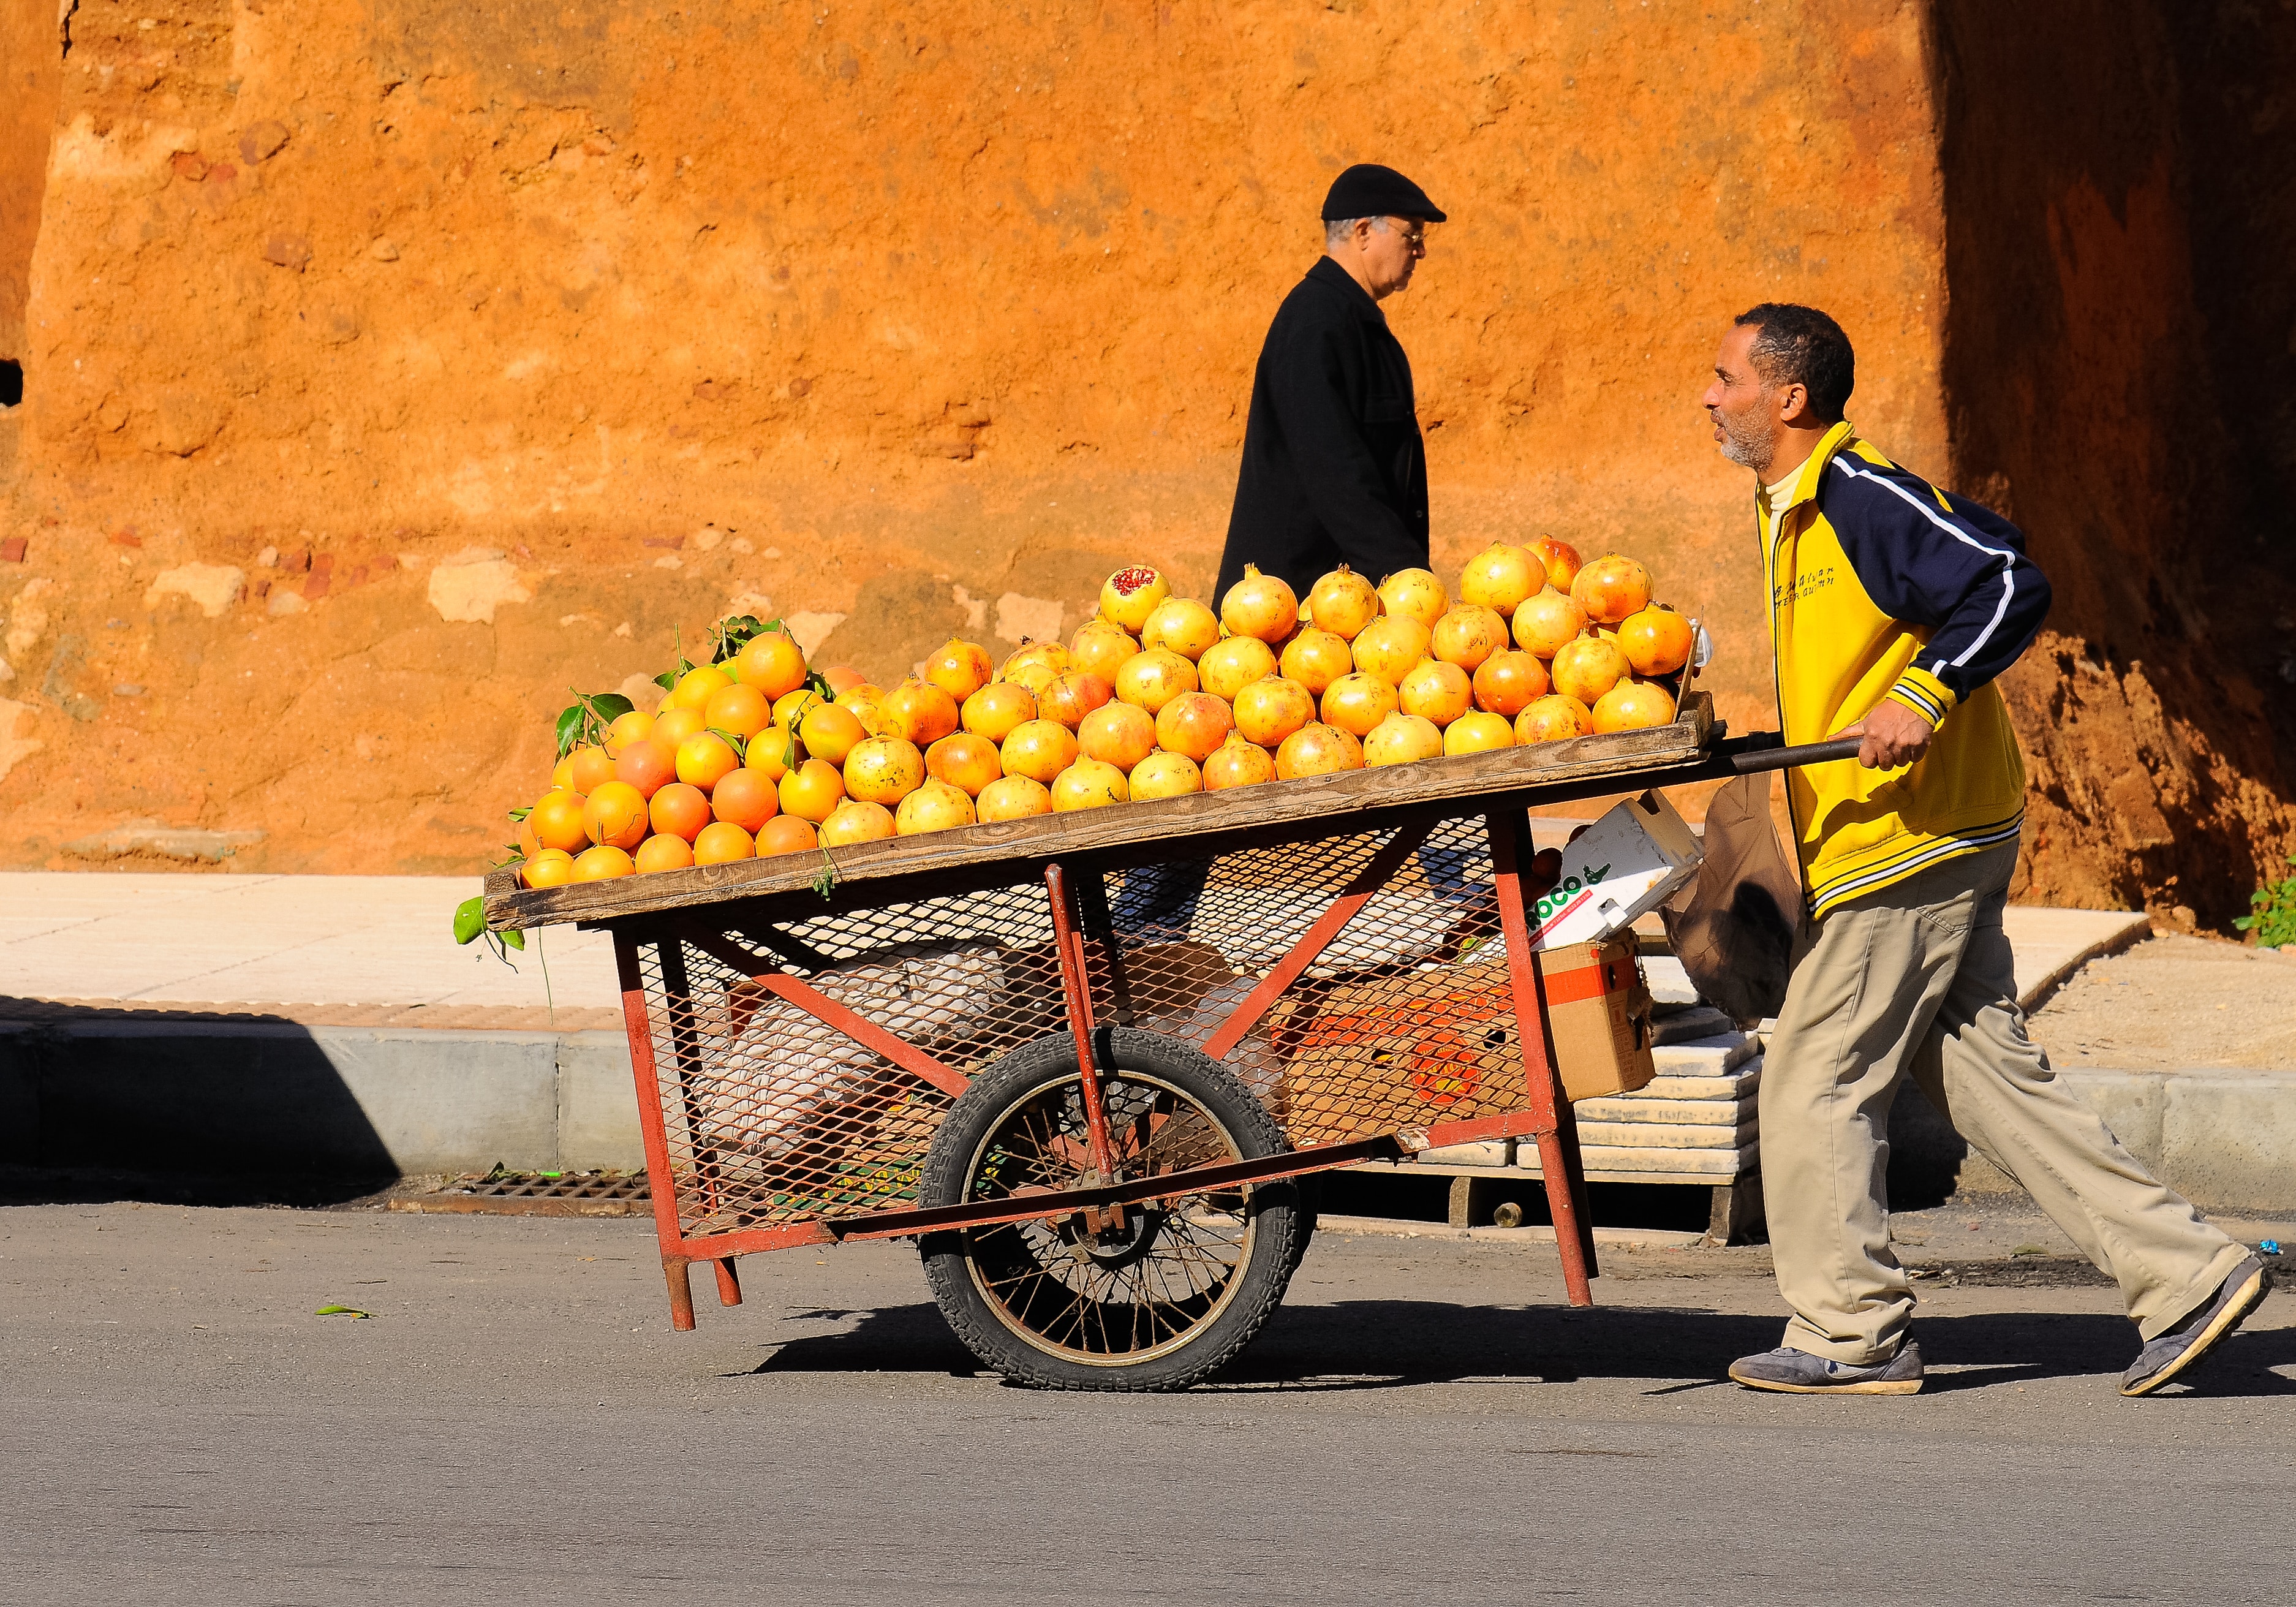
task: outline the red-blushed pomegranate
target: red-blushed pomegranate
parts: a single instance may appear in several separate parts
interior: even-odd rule
[[[1332,634],[1348,643],[1381,614],[1382,605],[1378,593],[1372,582],[1343,565],[1320,578],[1312,586],[1307,604],[1311,623],[1317,629]]]
[[[999,742],[1021,724],[1037,717],[1037,701],[1033,692],[1013,682],[999,681],[985,685],[964,701],[961,717],[965,729],[991,742]]]
[[[1168,648],[1149,648],[1134,656],[1119,671],[1115,688],[1118,698],[1155,715],[1174,698],[1198,690],[1199,679],[1195,663]]]
[[[1113,695],[1112,685],[1094,673],[1070,668],[1054,677],[1038,696],[1038,717],[1050,718],[1073,730],[1078,726],[1085,717],[1111,701]]]
[[[1425,719],[1441,729],[1469,711],[1472,705],[1472,682],[1468,672],[1453,663],[1428,659],[1406,674],[1398,687],[1400,712]]]
[[[1234,733],[1201,765],[1203,790],[1209,792],[1277,780],[1274,758],[1263,749]]]
[[[953,785],[974,799],[1003,773],[996,744],[978,734],[961,731],[941,739],[925,751],[926,770],[933,779]]]
[[[1007,775],[989,784],[976,799],[976,818],[983,824],[1052,814],[1052,797],[1047,786],[1028,776]]]
[[[922,785],[926,779],[923,755],[914,743],[898,737],[873,737],[857,744],[845,759],[842,771],[847,798],[864,802],[892,806]]]
[[[1168,584],[1157,570],[1145,566],[1129,566],[1114,571],[1102,586],[1099,601],[1099,615],[1129,635],[1137,638],[1151,614],[1169,594]]]
[[[1366,627],[1350,645],[1355,671],[1379,678],[1391,686],[1398,685],[1404,676],[1427,657],[1431,637],[1429,628],[1409,615],[1391,612]]]
[[[1077,758],[1078,751],[1076,736],[1059,723],[1040,718],[1023,723],[1010,734],[1000,747],[1000,764],[1007,775],[1020,775],[1048,786]]]
[[[1571,545],[1551,537],[1541,537],[1529,544],[1526,551],[1543,568],[1546,585],[1568,594],[1582,564],[1578,552]]]
[[[1361,742],[1353,734],[1326,724],[1309,724],[1283,741],[1275,756],[1278,778],[1286,779],[1327,775],[1365,767]]]
[[[1162,648],[1194,662],[1220,640],[1219,622],[1208,607],[1191,599],[1168,598],[1152,613],[1140,635],[1143,651]]]
[[[1323,722],[1359,739],[1400,706],[1398,696],[1392,684],[1372,675],[1357,672],[1341,677],[1327,689],[1318,705]]]
[[[1616,644],[1596,636],[1584,636],[1565,644],[1554,657],[1550,668],[1554,691],[1590,707],[1630,673],[1630,664]]]
[[[1233,636],[1255,638],[1267,644],[1281,644],[1298,628],[1300,601],[1290,585],[1279,577],[1263,575],[1255,565],[1247,564],[1242,576],[1220,601],[1219,621]]]
[[[1432,658],[1458,666],[1471,676],[1492,653],[1505,650],[1509,644],[1509,622],[1494,610],[1482,605],[1464,603],[1452,608],[1439,620],[1431,635],[1430,649]]]
[[[1202,764],[1227,738],[1234,725],[1230,705],[1207,692],[1184,693],[1167,703],[1155,717],[1157,745]]]
[[[1477,710],[1464,715],[1444,729],[1444,754],[1451,756],[1504,749],[1514,746],[1513,721],[1502,715]]]
[[[1044,687],[1052,678],[1069,667],[1068,650],[1058,642],[1026,642],[999,668],[998,679],[1024,686],[1033,695],[1040,696]]]
[[[1472,685],[1478,709],[1512,719],[1531,702],[1551,692],[1551,681],[1545,662],[1529,652],[1510,649],[1495,654],[1476,670]]]
[[[1526,599],[1516,610],[1513,619],[1513,634],[1519,647],[1543,659],[1552,659],[1564,645],[1584,635],[1589,623],[1584,611],[1570,596],[1548,587]]]
[[[959,703],[947,690],[912,677],[888,693],[880,706],[898,735],[922,749],[959,728]]]
[[[1278,663],[1282,676],[1306,687],[1313,696],[1320,696],[1333,681],[1352,671],[1354,667],[1349,640],[1330,630],[1312,626],[1301,630],[1283,649]]]
[[[1070,668],[1095,673],[1112,685],[1118,669],[1139,650],[1137,641],[1110,621],[1095,615],[1080,626],[1070,643]]]
[[[635,873],[635,863],[627,851],[610,845],[596,845],[586,849],[573,859],[570,880],[575,883],[609,880]]]
[[[1147,757],[1131,771],[1128,780],[1132,799],[1137,802],[1202,791],[1201,772],[1194,761],[1180,754],[1157,750]]]
[[[1655,603],[1624,619],[1617,627],[1617,641],[1637,675],[1647,676],[1668,675],[1682,668],[1689,660],[1694,647],[1694,627],[1687,619],[1664,603]]]
[[[659,834],[648,837],[639,847],[633,857],[635,873],[642,874],[691,866],[695,862],[693,847],[685,838],[674,834]]]
[[[1106,807],[1129,800],[1129,789],[1125,773],[1111,765],[1082,757],[1061,772],[1050,787],[1054,811],[1066,812]]]
[[[1490,546],[1467,562],[1461,573],[1460,594],[1462,601],[1491,609],[1504,617],[1511,618],[1518,605],[1538,591],[1545,582],[1545,569],[1520,546],[1496,541]]]
[[[1276,672],[1278,660],[1275,651],[1257,636],[1236,635],[1219,641],[1199,660],[1196,666],[1201,690],[1215,696],[1232,701],[1243,687]]]
[[[954,637],[925,660],[923,680],[947,694],[958,706],[993,679],[993,660],[985,647]]]
[[[1248,741],[1271,750],[1295,732],[1316,720],[1317,711],[1315,699],[1302,685],[1285,677],[1270,676],[1254,683],[1237,693],[1233,702],[1236,730]]]
[[[1535,701],[1517,716],[1515,723],[1515,740],[1518,746],[1564,740],[1592,734],[1592,713],[1586,705],[1567,695],[1554,693]]]
[[[975,815],[972,799],[964,790],[937,780],[930,780],[901,799],[893,819],[897,835],[913,835],[973,824]]]
[[[1384,615],[1412,619],[1430,632],[1450,606],[1449,595],[1439,579],[1428,570],[1415,568],[1400,570],[1385,578],[1377,589]]]
[[[897,835],[893,813],[879,803],[849,799],[840,804],[819,827],[818,840],[823,847],[846,846],[890,839]]]
[[[1592,728],[1598,734],[1657,726],[1669,723],[1676,716],[1676,701],[1664,687],[1651,682],[1629,680],[1619,682],[1591,708]]]
[[[1362,741],[1366,767],[1378,767],[1440,757],[1442,750],[1442,733],[1431,721],[1399,711],[1386,717]]]
[[[1156,720],[1143,709],[1123,701],[1111,701],[1086,715],[1078,728],[1079,750],[1085,756],[1130,773],[1154,750],[1156,743]]]
[[[692,849],[693,864],[703,865],[735,862],[754,857],[754,840],[750,833],[728,823],[714,823],[703,829],[694,840]]]
[[[1591,620],[1603,624],[1617,624],[1650,605],[1652,584],[1647,568],[1630,558],[1611,553],[1582,566],[1573,582],[1570,594]]]

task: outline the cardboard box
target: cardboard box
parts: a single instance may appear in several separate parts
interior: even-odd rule
[[[1637,917],[1656,908],[1693,881],[1702,862],[1702,848],[1696,835],[1662,795],[1653,791],[1614,807],[1562,850],[1562,879],[1529,911],[1534,949],[1553,949],[1569,944],[1598,941],[1629,927]]]

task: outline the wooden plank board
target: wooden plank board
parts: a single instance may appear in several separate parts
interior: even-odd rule
[[[982,887],[1029,878],[1034,866],[1057,858],[1137,854],[1137,864],[1201,855],[1234,842],[1295,840],[1373,829],[1416,816],[1509,808],[1671,783],[1664,772],[1694,768],[1718,732],[1709,693],[1693,692],[1676,721],[1665,726],[1016,821],[1001,822],[829,850],[840,891],[830,906],[815,901],[811,913],[929,894],[935,881]],[[564,922],[603,922],[744,899],[808,897],[825,861],[815,851],[544,890],[522,890],[508,869],[487,876],[485,909],[490,927],[528,929]]]

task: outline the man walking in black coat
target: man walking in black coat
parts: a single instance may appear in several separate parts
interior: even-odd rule
[[[1316,578],[1342,562],[1373,580],[1430,562],[1426,463],[1407,359],[1377,304],[1406,286],[1425,248],[1425,225],[1447,218],[1417,185],[1390,168],[1363,163],[1346,169],[1332,184],[1324,207],[1327,253],[1287,296],[1270,326],[1256,371],[1237,488],[1215,597],[1224,596],[1248,562],[1286,580],[1303,599]]]

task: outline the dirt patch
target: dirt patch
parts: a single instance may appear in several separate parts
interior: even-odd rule
[[[2218,1069],[2296,1070],[2296,955],[2169,934],[2147,939],[2118,955],[2090,963],[2056,991],[2032,1017],[2031,1032],[2058,1068],[2095,1067],[2144,1071]]]

